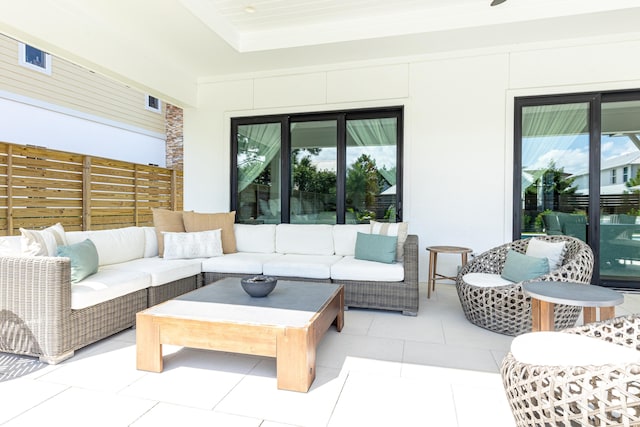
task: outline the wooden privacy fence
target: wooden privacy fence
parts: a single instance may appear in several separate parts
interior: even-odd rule
[[[66,230],[89,230],[152,225],[152,208],[183,210],[183,175],[181,171],[41,148],[0,142],[0,235],[19,235],[19,228],[41,228],[60,222]]]

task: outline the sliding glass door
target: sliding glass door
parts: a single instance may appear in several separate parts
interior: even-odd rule
[[[600,276],[605,279],[636,280],[640,277],[640,177],[639,173],[640,159],[640,100],[623,100],[602,103],[602,118],[600,172],[600,234],[599,238],[600,248]]]
[[[574,236],[587,242],[594,251],[595,259],[593,282],[602,285],[626,287],[640,287],[640,91],[624,91],[538,97],[517,98],[515,103],[514,166],[514,239],[539,235],[561,234]]]

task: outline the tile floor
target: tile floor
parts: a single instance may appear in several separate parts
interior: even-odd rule
[[[462,313],[454,286],[440,283],[434,296],[427,301],[425,286],[421,291],[420,311],[418,317],[405,317],[398,313],[355,309],[346,312],[345,326],[341,334],[331,328],[317,350],[317,378],[307,394],[276,389],[275,359],[165,346],[165,371],[159,374],[139,371],[135,369],[135,330],[128,330],[81,350],[70,360],[0,384],[0,426],[62,425],[67,426],[223,426],[227,427],[326,426],[364,426],[505,427],[514,425],[502,387],[499,366],[510,345],[511,338],[490,332],[469,324]],[[640,296],[627,294],[625,304],[616,310],[619,315],[640,311]]]

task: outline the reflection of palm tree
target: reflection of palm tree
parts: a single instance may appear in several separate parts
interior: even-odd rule
[[[358,211],[363,211],[375,204],[375,197],[379,192],[378,175],[375,160],[366,154],[362,154],[347,171],[346,189],[347,191],[347,199],[351,202],[350,205]]]

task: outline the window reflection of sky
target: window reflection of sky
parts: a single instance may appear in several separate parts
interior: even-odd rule
[[[563,168],[566,173],[577,174],[586,172],[589,160],[589,146],[588,135],[579,135],[581,136],[552,137],[555,142],[549,145],[546,137],[523,138],[523,169],[528,170],[544,169],[553,161],[558,168]],[[601,135],[601,159],[606,160],[637,151],[638,149],[628,136]],[[552,147],[567,146],[563,149],[552,148],[540,155],[534,148],[539,145],[548,145]]]
[[[351,166],[362,154],[368,154],[375,160],[378,168],[386,167],[389,170],[396,166],[396,146],[367,146],[361,147],[350,146],[347,150],[346,157],[347,168]],[[319,170],[325,170],[336,171],[336,154],[337,150],[334,148],[323,148],[317,156],[310,156],[313,164],[317,166]]]

